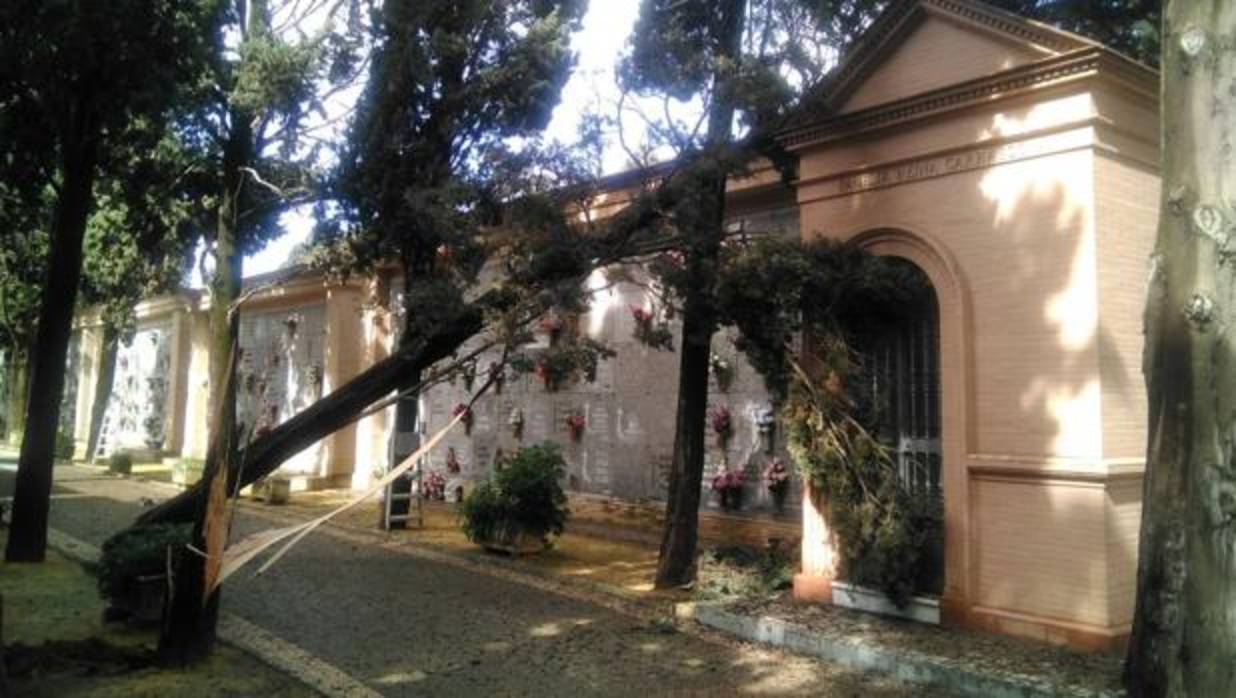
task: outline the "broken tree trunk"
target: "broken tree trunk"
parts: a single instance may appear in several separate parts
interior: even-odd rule
[[[1168,4],[1163,31],[1162,92],[1163,144],[1161,212],[1146,310],[1145,369],[1149,403],[1149,434],[1139,549],[1137,602],[1126,667],[1125,683],[1132,697],[1230,695],[1236,683],[1236,380],[1236,178],[1231,151],[1236,134],[1236,3],[1232,0],[1178,0]]]

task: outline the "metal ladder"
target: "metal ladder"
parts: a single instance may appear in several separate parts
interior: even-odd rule
[[[422,483],[423,459],[401,477],[385,487],[382,526],[385,531],[406,528],[409,521],[414,521],[418,528],[424,528],[424,503]],[[388,461],[392,466],[399,463],[419,447],[424,425],[417,419],[416,398],[412,397],[413,408],[400,414],[397,406],[396,424],[388,443]],[[397,502],[407,502],[406,511],[395,512]],[[406,486],[406,491],[397,491],[397,484],[401,490]]]

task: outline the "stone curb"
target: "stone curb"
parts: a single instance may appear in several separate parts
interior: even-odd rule
[[[217,631],[220,639],[277,670],[299,681],[327,698],[382,698],[380,694],[353,677],[295,645],[279,638],[234,614],[221,611]],[[100,548],[53,529],[48,529],[48,545],[67,557],[81,563],[97,563],[101,553]]]
[[[813,656],[858,670],[885,673],[907,683],[930,684],[965,695],[985,698],[1123,698],[1124,692],[1094,691],[1073,686],[1060,686],[1029,675],[998,671],[979,671],[958,661],[910,650],[896,650],[853,638],[830,636],[790,622],[766,616],[754,617],[732,612],[719,603],[686,602],[675,605],[675,617],[692,620],[748,641],[764,643],[793,652]]]

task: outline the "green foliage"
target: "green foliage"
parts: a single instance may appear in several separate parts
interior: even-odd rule
[[[898,604],[934,584],[936,553],[942,534],[942,511],[939,492],[906,487],[885,446],[868,430],[880,422],[877,399],[855,391],[864,358],[851,347],[880,328],[901,323],[923,312],[922,299],[932,297],[925,275],[900,259],[874,256],[853,245],[827,241],[809,244],[765,240],[730,248],[717,296],[724,321],[742,331],[738,345],[780,401],[780,415],[791,454],[802,475],[824,502],[839,553],[844,578],[882,590]]]
[[[1148,65],[1158,67],[1160,58],[1160,29],[1162,13],[1162,0],[1123,0],[1119,2],[1096,2],[1084,0],[988,0],[989,4],[1089,37]]]
[[[186,471],[203,471],[205,464],[204,459],[187,457],[182,457],[177,459],[176,463],[176,467]]]
[[[109,458],[108,465],[109,471],[118,474],[127,475],[131,473],[132,467],[132,456],[127,452],[121,451],[112,454]]]
[[[717,300],[722,323],[741,330],[737,345],[760,374],[774,396],[785,397],[790,383],[795,338],[805,331],[823,331],[827,336],[866,332],[869,328],[894,323],[919,311],[915,300],[922,297],[924,280],[893,258],[873,256],[855,245],[828,240],[805,243],[767,238],[727,248],[718,284]]]
[[[807,482],[826,505],[827,516],[838,551],[843,579],[882,590],[896,605],[904,605],[914,593],[930,589],[939,571],[935,569],[935,552],[943,534],[943,510],[939,491],[925,488],[909,488],[904,482],[886,447],[849,415],[853,404],[839,391],[840,380],[835,372],[830,372],[816,384],[797,383],[781,413],[791,454]],[[834,351],[845,351],[844,347],[834,345]]]
[[[711,548],[700,555],[696,595],[705,600],[733,598],[758,598],[772,596],[791,587],[798,561],[791,551],[778,547],[755,548],[750,546],[731,545]]]
[[[67,461],[72,459],[75,451],[75,443],[72,435],[62,431],[58,431],[56,435],[55,448],[55,458],[61,460]]]
[[[569,514],[566,495],[560,482],[565,473],[565,463],[556,444],[548,442],[541,445],[523,448],[507,461],[491,480],[481,484],[466,497],[461,508],[462,527],[470,541],[499,540],[517,530],[541,538],[562,533]]]
[[[135,526],[121,531],[105,541],[102,546],[100,560],[90,568],[97,578],[99,591],[102,597],[112,602],[123,602],[135,592],[138,578],[165,574],[167,570],[169,550],[173,553],[190,542],[192,534],[192,524],[160,524]]]

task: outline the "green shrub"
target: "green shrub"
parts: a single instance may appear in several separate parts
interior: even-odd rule
[[[849,414],[853,404],[830,393],[825,382],[811,390],[795,385],[781,415],[787,427],[788,447],[806,481],[827,505],[826,515],[837,544],[842,579],[882,591],[900,608],[917,592],[937,592],[941,573],[937,566],[943,533],[943,507],[939,489],[913,487],[904,482],[889,449]]]
[[[62,431],[58,431],[56,436],[55,449],[55,458],[61,460],[72,460],[75,450],[75,443],[73,437]]]
[[[201,472],[204,468],[204,460],[199,458],[181,457],[175,462],[175,467],[185,471]]]
[[[111,455],[109,459],[109,470],[114,473],[126,475],[130,474],[132,470],[132,459],[131,454],[124,452],[116,452]]]
[[[169,547],[173,552],[191,542],[192,524],[177,524],[159,523],[133,527],[119,532],[103,543],[99,562],[90,568],[97,578],[98,588],[102,597],[113,603],[123,603],[137,592],[137,578],[165,574],[167,568]]]
[[[506,462],[490,481],[481,484],[466,497],[461,507],[462,527],[469,539],[475,542],[500,539],[514,529],[541,538],[562,533],[569,514],[566,495],[561,485],[566,466],[556,444],[547,443],[522,449]]]
[[[739,598],[755,599],[772,596],[791,587],[794,573],[798,566],[798,559],[794,548],[769,547],[761,549],[744,545],[728,545],[707,549],[699,556],[696,592],[697,599],[708,600]]]

